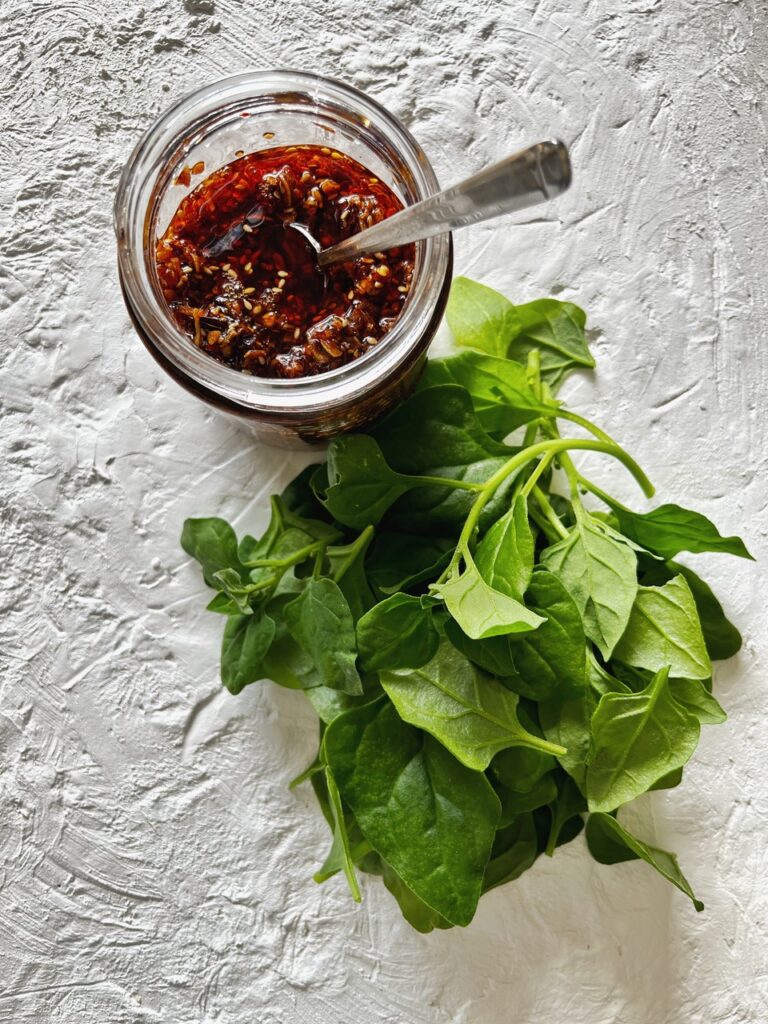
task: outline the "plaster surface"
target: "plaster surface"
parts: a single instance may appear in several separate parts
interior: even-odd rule
[[[760,585],[766,558],[768,208],[765,58],[768,20],[761,0],[426,0],[239,2],[235,0],[2,0],[0,7],[0,344],[2,428],[0,758],[0,1020],[20,1024],[510,1024],[549,1020],[580,1024],[762,1024],[768,1017],[768,782],[768,621]],[[366,883],[363,906],[351,903],[339,878],[317,887],[310,879],[328,840],[309,793],[289,793],[286,782],[306,764],[315,740],[312,716],[299,695],[256,684],[236,699],[221,691],[217,676],[218,619],[205,613],[202,582],[177,545],[181,522],[187,514],[222,514],[252,532],[265,524],[267,495],[289,479],[302,459],[261,447],[163,378],[132,332],[116,282],[110,207],[121,164],[155,113],[197,84],[249,66],[291,66],[335,74],[374,94],[412,127],[446,184],[539,137],[560,135],[572,145],[576,184],[557,205],[457,235],[457,268],[523,301],[548,293],[577,301],[589,311],[599,369],[568,384],[570,402],[608,427],[646,466],[664,500],[677,500],[711,515],[725,533],[740,532],[760,560],[756,566],[714,555],[695,559],[746,636],[742,654],[717,670],[716,693],[731,714],[727,724],[707,728],[682,788],[640,800],[630,816],[641,835],[675,851],[707,910],[697,916],[684,898],[643,865],[596,866],[580,839],[484,901],[470,929],[421,936],[409,930],[379,882]],[[629,481],[616,475],[615,490],[634,499]]]

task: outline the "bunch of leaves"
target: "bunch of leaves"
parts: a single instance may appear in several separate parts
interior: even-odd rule
[[[261,539],[241,538],[221,519],[191,519],[185,523],[181,544],[201,565],[205,582],[216,592],[207,608],[225,616],[220,677],[233,694],[263,678],[304,692],[319,717],[319,749],[313,763],[294,783],[310,780],[331,832],[330,849],[315,877],[319,882],[341,873],[359,901],[358,872],[380,875],[410,924],[422,931],[470,923],[482,893],[515,878],[585,828],[589,849],[600,863],[642,859],[700,905],[673,856],[630,834],[617,820],[618,808],[649,790],[676,786],[705,726],[726,717],[711,691],[712,659],[731,657],[742,642],[710,589],[693,571],[673,560],[682,552],[715,551],[750,558],[739,538],[722,536],[706,517],[672,504],[634,512],[578,471],[572,453],[591,451],[620,462],[649,497],[654,490],[635,461],[601,429],[564,407],[554,394],[569,370],[591,366],[580,308],[551,298],[517,307],[492,290],[460,277],[454,284],[447,315],[461,353],[429,362],[415,392],[369,433],[342,436],[331,443],[325,464],[305,469],[272,504],[271,522]]]

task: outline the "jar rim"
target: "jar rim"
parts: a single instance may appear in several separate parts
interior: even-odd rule
[[[386,141],[404,163],[417,201],[437,191],[438,185],[434,170],[418,142],[393,114],[355,87],[329,77],[289,69],[247,71],[215,81],[183,96],[160,115],[137,143],[122,172],[115,201],[114,215],[120,277],[132,312],[159,353],[185,375],[222,398],[256,412],[306,414],[348,402],[365,393],[409,359],[432,318],[450,267],[450,234],[443,234],[417,243],[417,271],[404,309],[379,345],[358,359],[318,375],[289,379],[253,377],[218,361],[194,346],[170,316],[151,280],[147,247],[155,248],[151,229],[160,191],[167,183],[170,170],[195,140],[194,127],[218,111],[272,95],[295,94],[329,102],[353,115],[367,129]]]

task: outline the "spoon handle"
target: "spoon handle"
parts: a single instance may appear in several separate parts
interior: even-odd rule
[[[364,254],[388,249],[525,208],[556,197],[567,189],[571,181],[571,167],[567,147],[561,141],[544,141],[510,156],[460,183],[436,194],[319,253],[318,262],[320,268]]]

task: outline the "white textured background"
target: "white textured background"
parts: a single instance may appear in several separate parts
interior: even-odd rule
[[[762,0],[431,0],[303,2],[262,0],[0,0],[0,347],[3,450],[0,679],[0,1021],[78,1024],[528,1024],[545,1020],[581,1024],[764,1024],[768,1015],[767,728],[768,623],[760,583],[768,553],[766,505],[768,225],[766,221],[766,64],[768,17]],[[312,755],[315,729],[300,696],[257,684],[236,700],[221,692],[217,678],[218,619],[203,612],[202,584],[176,541],[184,515],[223,513],[244,529],[264,525],[266,495],[292,475],[284,454],[262,449],[165,380],[132,333],[116,282],[110,209],[120,165],[151,117],[178,95],[206,81],[248,66],[292,66],[333,73],[373,93],[411,126],[446,183],[537,137],[559,134],[572,144],[577,177],[569,196],[514,228],[509,221],[466,231],[457,238],[457,267],[523,301],[549,292],[580,302],[591,314],[599,374],[568,385],[576,407],[596,416],[645,463],[662,496],[709,512],[725,532],[741,532],[763,563],[698,557],[747,639],[742,654],[717,672],[717,694],[731,713],[728,724],[708,728],[682,789],[642,799],[633,818],[639,833],[675,850],[707,911],[697,916],[685,899],[642,864],[598,867],[578,840],[482,903],[472,928],[422,937],[407,929],[379,882],[366,884],[364,905],[355,908],[338,878],[319,888],[310,879],[328,838],[308,793],[290,794],[285,785]],[[623,476],[611,483],[634,500]]]

